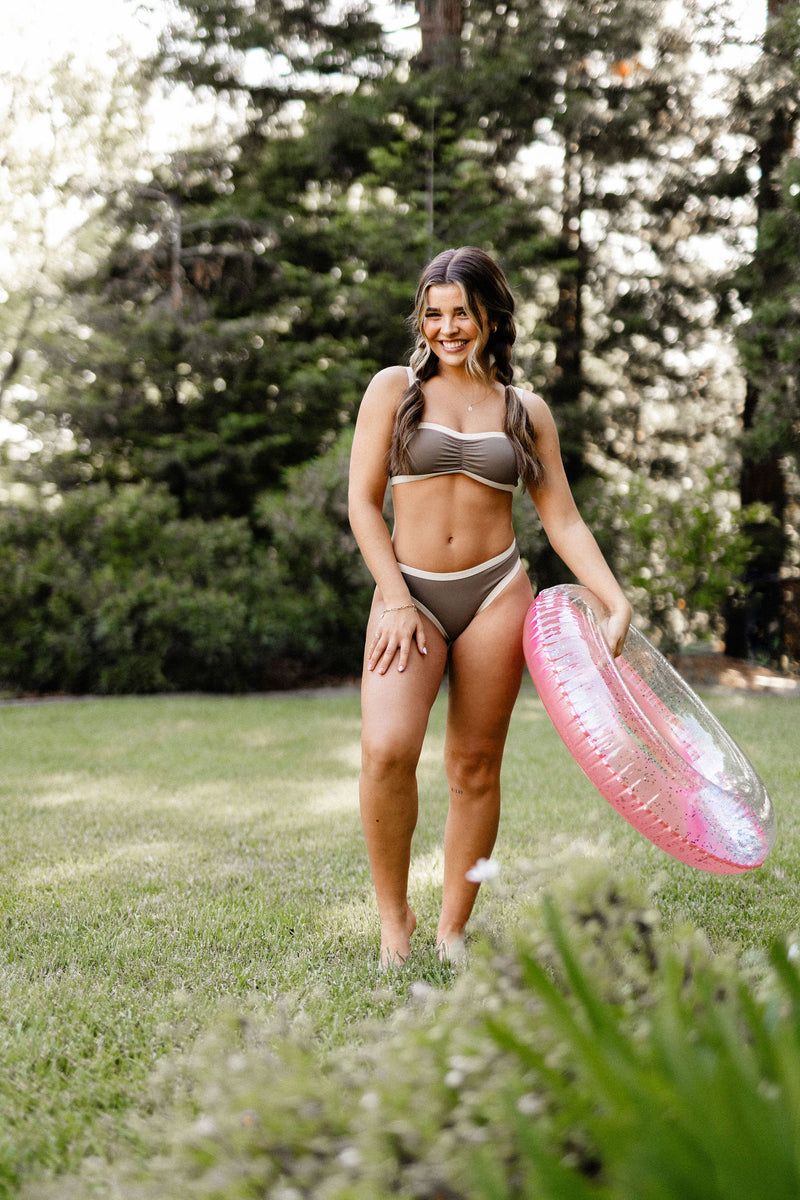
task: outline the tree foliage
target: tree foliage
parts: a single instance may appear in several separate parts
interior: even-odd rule
[[[102,64],[81,64],[69,53],[56,58],[25,53],[19,43],[20,55],[3,73],[0,91],[0,277],[0,429],[0,453],[16,462],[27,460],[36,444],[21,419],[27,412],[42,413],[33,422],[36,436],[44,435],[49,448],[59,441],[54,413],[43,414],[40,398],[48,393],[47,353],[74,319],[65,300],[65,279],[93,271],[104,248],[101,216],[103,190],[108,180],[127,180],[139,161],[144,86],[140,64],[120,50]],[[13,43],[13,22],[8,33]]]
[[[607,333],[573,308],[590,288],[610,290],[625,266],[600,255],[600,236],[591,247],[582,226],[610,227],[632,169],[642,173],[673,137],[669,72],[643,67],[636,55],[660,54],[661,38],[649,0],[617,4],[495,7],[478,0],[468,7],[463,68],[362,78],[354,91],[324,91],[296,113],[298,66],[293,65],[280,108],[264,109],[256,87],[256,116],[237,146],[214,156],[183,156],[140,191],[104,273],[80,296],[81,325],[97,331],[90,344],[75,339],[56,362],[67,390],[59,402],[78,445],[59,481],[150,477],[168,483],[185,512],[247,514],[260,488],[276,486],[285,468],[316,453],[351,419],[367,374],[406,351],[403,325],[413,275],[431,253],[448,244],[474,242],[497,250],[534,316],[528,338],[539,345],[522,358],[523,368],[553,401],[563,422],[565,455],[577,478],[589,437],[601,441],[595,390],[586,372],[586,352],[606,353]],[[217,82],[229,88],[240,50],[256,45],[277,5],[260,5],[246,30],[243,11],[220,6],[196,35],[217,44],[238,15],[230,68]],[[531,183],[523,177],[518,159],[534,129],[560,160]],[[184,53],[181,70],[205,84],[208,57]],[[304,55],[321,33],[309,9]],[[536,350],[555,348],[555,372],[542,368]],[[542,210],[530,199],[549,190],[561,196]],[[663,305],[653,305],[652,329],[663,326]],[[286,56],[279,40],[272,58]]]
[[[792,284],[789,253],[782,273],[768,256],[791,248],[795,176],[786,168],[783,207],[765,223],[750,274],[723,288],[713,259],[720,245],[744,247],[741,220],[751,202],[745,157],[746,129],[733,137],[698,76],[697,46],[724,34],[692,0],[679,28],[650,0],[464,4],[459,61],[425,66],[392,49],[367,11],[354,7],[333,20],[323,0],[308,3],[181,0],[163,42],[157,68],[200,89],[235,97],[246,117],[237,138],[172,156],[132,190],[116,189],[108,209],[116,231],[101,268],[74,279],[69,311],[47,348],[50,372],[17,412],[46,448],[15,467],[18,479],[64,493],[98,485],[109,503],[120,488],[170,496],[177,521],[245,521],[256,551],[278,564],[281,596],[295,578],[297,638],[312,647],[322,625],[310,615],[309,598],[324,605],[337,629],[367,597],[366,581],[353,584],[345,559],[352,546],[340,497],[346,469],[345,443],[366,381],[374,369],[404,359],[410,340],[404,323],[417,270],[442,246],[474,242],[498,254],[520,299],[520,375],[551,400],[573,486],[621,578],[637,594],[639,620],[677,642],[720,626],[714,613],[734,590],[743,555],[729,486],[710,496],[707,463],[718,463],[717,485],[736,467],[734,439],[742,390],[728,335],[714,324],[719,310],[740,312],[748,288],[759,333],[742,342],[749,370],[763,374],[760,438],[791,427]],[[520,531],[540,587],[559,581],[561,571],[528,514]],[[706,583],[699,559],[712,542],[718,537]],[[322,559],[312,543],[328,536]]]

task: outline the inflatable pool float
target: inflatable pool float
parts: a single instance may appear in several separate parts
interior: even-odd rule
[[[614,659],[600,629],[607,612],[589,589],[573,585],[561,585],[541,592],[528,611],[522,636],[526,662],[542,702],[568,750],[600,793],[630,824],[662,850],[693,867],[720,874],[745,872],[761,865],[775,840],[776,818],[769,795],[754,767],[695,693],[640,631],[631,625],[622,656]]]

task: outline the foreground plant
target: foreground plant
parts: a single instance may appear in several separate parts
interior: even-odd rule
[[[183,1069],[193,1080],[187,1109],[158,1114],[158,1135],[147,1129],[151,1162],[58,1183],[58,1198],[92,1195],[137,1198],[380,1200],[397,1194],[422,1200],[586,1200],[718,1200],[759,1196],[793,1200],[800,1194],[800,977],[784,946],[747,971],[731,957],[714,957],[698,931],[663,933],[643,894],[596,874],[542,902],[510,951],[487,947],[448,995],[418,984],[412,1003],[387,1027],[366,1029],[362,1047],[343,1050],[323,1062],[312,1039],[277,1021],[269,1030],[243,1019],[226,1023]]]

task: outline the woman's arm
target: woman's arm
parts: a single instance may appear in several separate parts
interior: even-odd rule
[[[421,653],[426,653],[424,629],[396,560],[390,534],[382,514],[387,482],[387,458],[391,443],[397,406],[408,385],[407,371],[401,367],[391,367],[379,372],[370,382],[359,409],[351,455],[349,482],[349,520],[361,553],[381,595],[383,607],[389,610],[379,624],[378,635],[370,649],[369,667],[385,673],[395,654],[399,652],[398,670],[405,669],[413,639]]]
[[[550,410],[540,397],[525,397],[536,433],[536,444],[544,470],[543,483],[529,490],[549,541],[560,558],[579,580],[596,595],[609,611],[609,616],[604,625],[604,635],[614,655],[621,653],[630,623],[631,607],[606,561],[594,537],[581,517],[576,505],[563,467],[557,430]]]

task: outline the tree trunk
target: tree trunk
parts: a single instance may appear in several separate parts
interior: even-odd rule
[[[462,7],[461,0],[416,0],[416,7],[418,12],[422,42],[420,54],[417,59],[417,65],[422,68],[458,67],[461,55]]]
[[[786,651],[786,635],[781,574],[786,548],[785,524],[786,488],[780,453],[777,449],[758,461],[744,454],[739,481],[740,500],[743,506],[758,502],[768,506],[772,520],[753,525],[748,530],[754,544],[745,582],[751,591],[744,601],[732,601],[726,614],[726,650],[729,655],[742,658],[765,657],[778,660]],[[756,201],[758,226],[765,214],[776,209],[781,201],[776,177],[785,158],[793,146],[797,120],[795,113],[779,107],[772,115],[758,146],[759,183]],[[753,429],[760,400],[759,388],[755,381],[747,379],[742,426],[745,434]],[[787,0],[768,0],[768,23],[776,18]]]
[[[556,411],[578,404],[584,386],[583,363],[585,339],[583,298],[587,269],[587,255],[582,233],[584,200],[582,157],[577,146],[568,145],[565,152],[561,234],[559,252],[562,263],[558,284],[558,297],[553,317],[555,332],[555,364],[548,391],[548,398]],[[573,480],[583,471],[582,447],[564,443],[561,448],[567,474]]]
[[[574,486],[585,473],[583,423],[574,416],[584,388],[584,367],[585,333],[583,300],[588,266],[588,255],[582,234],[584,204],[583,162],[580,148],[574,143],[567,143],[565,148],[561,224],[558,252],[560,263],[557,300],[551,316],[555,345],[555,362],[544,393],[561,427],[561,455],[569,482]],[[564,566],[554,550],[547,542],[538,553],[535,569],[536,584],[539,590],[564,582]]]

